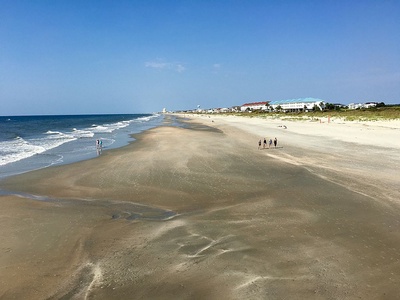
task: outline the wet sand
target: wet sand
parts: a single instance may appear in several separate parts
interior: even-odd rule
[[[102,156],[88,161],[31,172],[0,182],[0,189],[14,192],[0,197],[0,299],[397,299],[400,294],[400,235],[399,177],[393,169],[399,162],[397,148],[368,147],[355,143],[328,140],[314,135],[309,136],[310,145],[301,142],[298,133],[270,127],[268,133],[279,138],[278,149],[257,150],[258,134],[220,120],[186,119],[183,127],[158,127],[136,136],[137,141],[123,148],[104,152]],[[166,122],[175,123],[175,116],[166,116]]]

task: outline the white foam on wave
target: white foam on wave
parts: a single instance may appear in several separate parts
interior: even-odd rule
[[[0,152],[1,154],[0,165],[6,165],[6,164],[20,160],[41,152],[45,151],[43,147],[38,146],[34,145],[30,145],[27,141],[19,137],[9,141],[5,141],[0,143]]]
[[[19,161],[55,148],[67,143],[78,139],[93,138],[96,134],[107,133],[111,133],[119,129],[124,128],[134,123],[142,123],[147,122],[159,116],[156,114],[154,115],[142,117],[135,119],[106,124],[94,124],[90,127],[80,129],[74,128],[69,132],[63,132],[51,130],[46,131],[43,137],[34,139],[29,139],[25,140],[20,137],[18,137],[12,140],[4,141],[0,142],[0,166]],[[104,146],[106,147],[111,145],[116,141],[111,138],[108,139],[103,136]]]
[[[77,139],[72,136],[65,134],[59,133],[55,134],[53,133],[45,138],[41,138],[28,140],[18,137],[12,140],[0,142],[0,151],[1,157],[0,162],[0,166],[19,161],[44,152],[51,149],[55,148],[65,143]]]
[[[99,133],[105,132],[106,133],[110,133],[116,130],[127,127],[128,126],[133,123],[140,123],[147,122],[159,116],[158,114],[154,114],[154,115],[136,118],[136,119],[121,121],[114,123],[98,125],[96,124],[92,124],[92,127],[88,130],[94,130],[94,132]]]
[[[63,155],[58,155],[58,158],[57,159],[52,161],[51,163],[50,161],[50,165],[55,165],[59,163],[63,162],[63,157],[64,159]]]
[[[70,134],[76,138],[90,138],[94,136],[94,132],[90,130],[82,129],[84,130],[79,130],[75,128],[74,128],[72,133]]]
[[[109,126],[99,125],[92,125],[92,127],[88,130],[90,130],[96,133],[110,133],[114,130],[108,127]]]
[[[157,114],[154,114],[154,115],[143,117],[138,118],[132,121],[137,122],[146,122],[151,120],[161,115]]]
[[[53,135],[58,134],[62,134],[62,133],[58,131],[53,131],[49,130],[44,134]]]
[[[137,119],[129,120],[125,121],[121,121],[114,123],[104,124],[100,125],[94,124],[92,126],[89,130],[93,130],[93,132],[98,133],[111,133],[116,130],[124,128],[130,125],[131,123],[136,122],[141,118]]]

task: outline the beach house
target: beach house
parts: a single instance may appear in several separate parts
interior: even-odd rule
[[[363,104],[361,103],[350,103],[348,106],[349,109],[359,109],[363,107]]]
[[[366,102],[363,107],[366,108],[370,108],[375,107],[379,104],[376,102]]]
[[[375,107],[379,104],[376,102],[367,102],[365,103],[350,103],[348,106],[349,109],[355,109],[368,108]]]
[[[312,98],[299,98],[297,99],[292,99],[272,101],[270,102],[269,103],[270,108],[274,110],[280,110],[284,112],[291,112],[310,111],[316,109],[323,111],[325,107],[325,101],[320,99]]]

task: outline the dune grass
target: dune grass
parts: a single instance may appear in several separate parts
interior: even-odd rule
[[[388,107],[384,107],[364,109],[351,110],[347,109],[322,111],[285,113],[281,112],[267,112],[257,111],[250,113],[246,112],[240,113],[234,113],[234,115],[237,115],[249,117],[260,117],[277,118],[291,120],[318,120],[321,118],[340,118],[346,121],[370,121],[393,120],[400,120],[400,106],[392,106]]]

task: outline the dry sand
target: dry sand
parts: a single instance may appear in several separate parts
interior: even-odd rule
[[[400,294],[400,225],[399,130],[395,122],[383,127],[377,125],[293,122],[288,121],[196,116],[187,118],[181,127],[160,126],[136,136],[137,141],[126,147],[105,152],[99,158],[68,165],[49,168],[10,178],[0,183],[0,189],[14,192],[0,197],[0,299],[397,299]],[[278,149],[257,150],[257,143],[260,138],[277,136]],[[175,123],[175,116],[166,116],[166,125]]]

